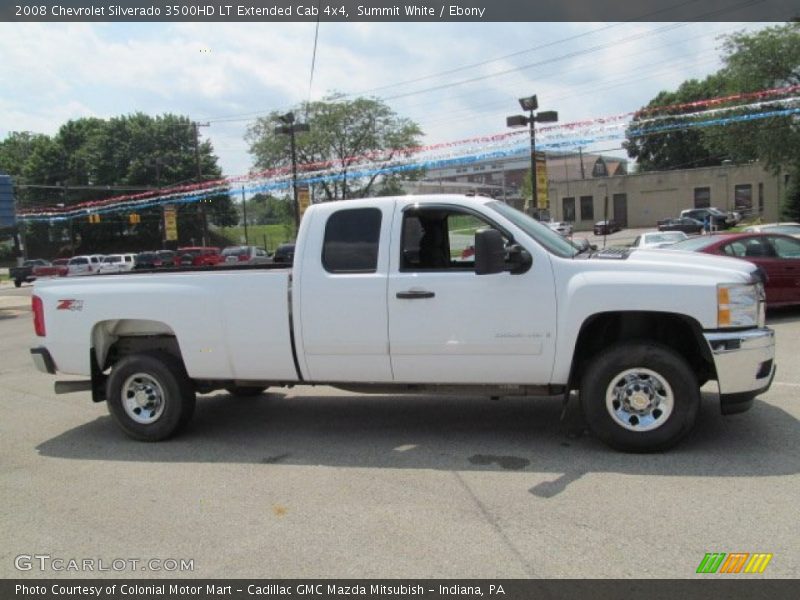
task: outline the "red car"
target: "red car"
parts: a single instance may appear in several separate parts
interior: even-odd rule
[[[774,307],[800,304],[800,240],[787,235],[759,233],[733,233],[696,237],[670,246],[669,250],[689,250],[743,259],[758,265],[767,274],[767,281],[765,286],[767,307]]]
[[[62,258],[56,259],[50,265],[33,267],[33,275],[39,278],[45,277],[66,276],[68,272],[68,268],[67,264],[69,260],[68,258]]]
[[[215,266],[224,261],[219,247],[184,247],[177,250],[177,254],[180,258],[181,266]]]

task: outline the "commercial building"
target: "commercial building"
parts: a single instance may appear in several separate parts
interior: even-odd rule
[[[572,222],[576,230],[589,230],[595,222],[607,218],[616,220],[624,227],[654,227],[658,220],[678,216],[683,209],[714,206],[723,210],[737,210],[745,216],[768,221],[779,221],[780,203],[788,184],[788,175],[774,174],[757,162],[690,169],[629,174],[627,160],[591,153],[547,153],[546,161],[548,182],[546,197],[539,188],[540,201],[547,201],[546,210],[539,211],[540,218]],[[409,183],[405,189],[410,193],[462,193],[483,195],[501,199],[519,208],[523,208],[522,181],[530,170],[530,158],[522,156],[480,161],[452,167],[428,170],[424,180]]]
[[[712,167],[641,173],[581,180],[549,181],[548,189],[552,219],[573,222],[575,229],[591,229],[593,223],[606,218],[614,219],[624,227],[653,227],[658,220],[678,216],[683,209],[713,206],[723,210],[738,211],[747,217],[758,218],[767,222],[779,220],[780,202],[788,183],[788,175],[770,173],[762,164],[756,162],[745,164],[728,164]]]

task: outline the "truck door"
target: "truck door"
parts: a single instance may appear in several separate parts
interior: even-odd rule
[[[294,262],[295,327],[299,361],[305,364],[304,377],[310,381],[349,382],[392,382],[389,354],[387,305],[386,301],[389,254],[388,249],[394,203],[385,202],[376,207],[348,207],[349,202],[340,202],[308,214],[309,226],[302,240],[302,251]]]
[[[473,248],[475,230],[486,227],[498,228],[509,243],[511,236],[483,216],[457,206],[414,205],[410,203],[403,208],[398,205],[392,235],[391,274],[388,287],[389,324],[391,360],[395,381],[413,383],[533,384],[549,382],[554,357],[556,320],[554,284],[549,256],[543,251],[536,254],[531,268],[524,274],[513,275],[508,272],[489,275],[476,275]]]

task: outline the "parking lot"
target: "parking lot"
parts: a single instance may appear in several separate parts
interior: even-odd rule
[[[102,404],[93,404],[87,393],[55,396],[52,377],[36,372],[27,352],[34,340],[28,309],[30,285],[15,291],[7,282],[0,287],[0,488],[2,543],[0,550],[0,577],[391,577],[647,577],[690,578],[707,552],[766,552],[775,555],[761,577],[795,577],[800,567],[797,549],[800,485],[800,368],[800,309],[771,313],[768,320],[777,333],[777,376],[771,389],[746,414],[722,418],[712,388],[708,386],[696,429],[680,446],[665,454],[629,455],[614,452],[570,423],[562,424],[560,400],[355,395],[328,388],[297,387],[249,399],[218,393],[201,400],[187,433],[172,441],[155,444],[137,443],[118,432]],[[37,554],[76,560],[193,560],[192,571],[176,572],[137,567],[89,573],[15,568],[16,556]]]

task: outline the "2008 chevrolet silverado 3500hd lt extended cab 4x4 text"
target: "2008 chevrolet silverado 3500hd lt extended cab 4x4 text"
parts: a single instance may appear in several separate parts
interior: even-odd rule
[[[764,326],[764,292],[757,269],[747,262],[676,251],[615,249],[583,254],[555,232],[506,204],[486,198],[440,195],[356,200],[312,205],[301,222],[292,269],[267,266],[97,276],[37,283],[33,295],[34,325],[42,344],[31,351],[39,370],[91,376],[90,382],[56,382],[56,392],[91,389],[94,401],[105,401],[118,425],[133,438],[152,441],[168,438],[189,422],[197,393],[226,388],[233,393],[259,393],[269,386],[328,384],[356,391],[514,395],[566,395],[577,389],[586,421],[598,437],[615,448],[637,451],[666,449],[693,427],[705,381],[717,380],[722,413],[728,414],[749,409],[756,395],[768,389],[774,374],[774,334]]]

